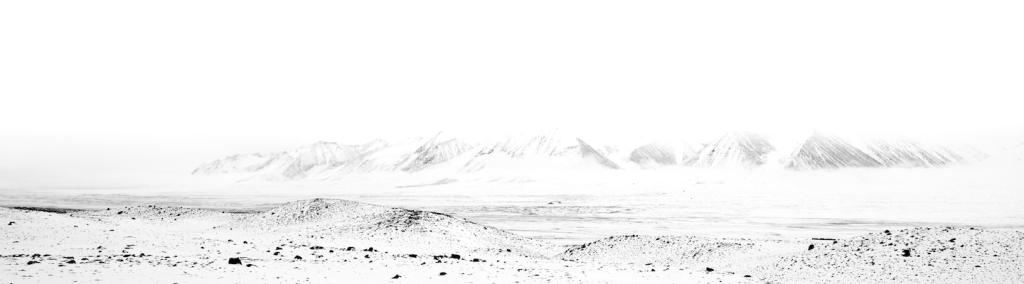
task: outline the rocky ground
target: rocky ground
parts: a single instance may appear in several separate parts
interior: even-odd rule
[[[1024,233],[1017,231],[940,227],[894,229],[847,239],[798,239],[794,240],[736,239],[684,236],[614,236],[575,246],[554,245],[442,213],[392,208],[343,200],[315,199],[291,202],[263,212],[235,213],[201,209],[150,205],[83,210],[0,209],[0,283],[148,282],[169,283],[223,282],[273,283],[358,281],[363,282],[555,282],[559,283],[642,282],[730,283],[739,282],[953,282],[1018,283],[1024,281]]]

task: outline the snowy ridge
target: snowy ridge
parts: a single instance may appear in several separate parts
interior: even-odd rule
[[[688,144],[678,143],[673,144],[660,142],[655,142],[640,146],[632,150],[628,158],[629,162],[634,163],[643,168],[649,168],[662,166],[685,165],[694,163],[697,158],[697,151]]]
[[[478,148],[472,156],[466,157],[462,164],[462,171],[470,172],[479,171],[492,167],[509,168],[563,168],[589,164],[611,169],[619,169],[618,165],[585,141],[578,138],[561,137],[550,135],[538,135],[534,136],[519,136],[510,138],[503,141]]]
[[[278,175],[287,178],[293,178],[302,177],[313,170],[339,166],[353,161],[377,149],[383,148],[387,144],[379,140],[375,140],[361,145],[346,145],[330,142],[319,142],[290,151],[266,154],[257,153],[235,155],[201,165],[193,171],[193,174],[241,173],[267,174]]]
[[[731,133],[724,136],[716,142],[707,146],[699,152],[697,159],[693,163],[694,166],[703,167],[750,167],[762,165],[768,162],[767,155],[775,150],[775,147],[767,140],[759,135],[750,133]]]
[[[965,161],[963,156],[945,147],[929,146],[917,142],[901,140],[889,141],[876,139],[858,143],[849,141],[838,137],[815,133],[804,142],[797,151],[795,151],[786,167],[794,169],[829,169],[859,167],[938,167]]]
[[[757,134],[737,132],[724,135],[709,143],[702,144],[653,142],[629,147],[607,144],[595,144],[575,136],[549,134],[523,135],[496,141],[471,143],[461,139],[441,135],[392,143],[381,140],[351,145],[328,142],[321,142],[289,151],[265,154],[261,153],[233,155],[201,165],[192,172],[197,175],[234,174],[272,180],[333,180],[360,173],[415,173],[428,171],[442,175],[461,175],[485,171],[513,175],[538,172],[555,173],[563,171],[637,169],[680,167],[752,169],[767,166],[775,166],[795,170],[835,169],[846,168],[937,167],[980,161],[990,156],[973,147],[947,147],[900,139],[858,139],[815,133],[796,143],[778,144]],[[1024,145],[1009,155],[1024,157]],[[776,145],[788,145],[783,150]]]

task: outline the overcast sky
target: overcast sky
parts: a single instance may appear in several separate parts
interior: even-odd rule
[[[198,162],[230,153],[284,149],[319,140],[358,142],[376,137],[420,135],[443,130],[475,134],[558,128],[595,136],[665,135],[733,129],[783,132],[813,129],[874,130],[898,132],[1019,131],[1024,125],[1021,97],[1024,85],[1024,1],[284,1],[179,0],[175,1],[35,1],[0,1],[0,180],[38,180],[70,174],[98,176],[128,172],[188,171]]]

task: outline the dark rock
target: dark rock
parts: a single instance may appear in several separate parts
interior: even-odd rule
[[[250,263],[251,264],[246,264],[246,267],[253,267],[254,265]]]
[[[369,252],[374,252],[378,251],[373,248],[374,247],[370,247],[366,249],[364,249],[364,251]]]
[[[444,276],[448,273],[444,272],[440,272],[439,274],[440,276]]]
[[[814,244],[810,244],[812,245],[809,245],[808,250],[813,250],[815,248]]]
[[[408,257],[412,258],[416,258],[419,256],[416,254],[409,254]]]
[[[241,265],[242,263],[241,259],[237,257],[232,257],[228,259],[228,264],[237,265]]]
[[[473,262],[484,262],[486,261],[478,258],[474,258],[470,261]]]
[[[297,255],[293,258],[296,260],[302,260],[303,258],[301,256]]]
[[[36,261],[28,261],[27,264],[28,265],[36,264],[40,262]]]
[[[16,224],[14,223],[16,222],[12,221],[8,223],[8,226]]]
[[[753,276],[750,275],[745,275],[742,277],[749,278]]]
[[[450,258],[455,259],[461,259],[461,256],[458,254],[452,254],[448,257]]]
[[[891,235],[891,232],[888,230],[884,230],[884,234],[889,235]]]
[[[275,250],[282,250],[282,248],[280,247],[276,247]]]
[[[706,268],[706,272],[713,272],[714,270],[713,268],[707,267]]]
[[[348,247],[347,246],[346,251],[354,251],[355,249],[355,247]]]
[[[396,279],[401,278],[401,276],[397,274],[393,276],[392,279]]]
[[[69,260],[65,262],[68,264],[76,264],[76,261],[72,259],[73,260]]]
[[[276,251],[272,254],[276,256],[281,254],[279,253],[281,252],[276,252]]]
[[[911,250],[909,249],[903,249],[902,252],[902,256],[905,257],[910,257],[911,255]]]

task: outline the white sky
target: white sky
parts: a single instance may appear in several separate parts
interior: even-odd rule
[[[558,128],[600,137],[654,136],[736,129],[783,132],[822,129],[948,133],[971,130],[1018,131],[1024,128],[1021,97],[1024,79],[1024,1],[308,1],[251,1],[186,0],[168,1],[0,1],[0,180],[37,180],[53,176],[190,170],[196,163],[234,152],[279,150],[319,140],[358,142],[372,138],[417,135],[443,130],[475,134]]]

